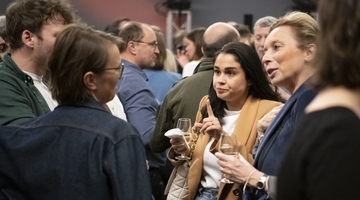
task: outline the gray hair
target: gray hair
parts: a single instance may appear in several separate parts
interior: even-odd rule
[[[5,40],[7,34],[6,33],[6,18],[3,14],[1,17],[0,15],[0,37],[1,37]]]
[[[277,18],[270,16],[266,16],[264,17],[263,17],[257,20],[254,25],[254,29],[256,26],[260,26],[261,28],[266,27],[271,27],[277,20]]]

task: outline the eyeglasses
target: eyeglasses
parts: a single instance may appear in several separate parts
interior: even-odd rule
[[[158,48],[158,42],[157,41],[151,42],[137,41],[135,41],[133,42],[144,43],[150,46],[152,46],[155,50],[157,46]]]
[[[120,75],[119,80],[121,78],[123,73],[124,67],[124,63],[122,63],[118,66],[120,67],[110,68],[105,68],[104,71],[109,70],[114,70],[119,73],[119,77]]]

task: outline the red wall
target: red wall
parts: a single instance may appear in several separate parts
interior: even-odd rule
[[[127,17],[132,20],[146,23],[152,25],[158,25],[165,33],[166,25],[166,16],[160,14],[156,12],[154,8],[155,4],[163,1],[149,0],[70,0],[81,17],[83,21],[89,25],[93,25],[97,28],[103,30],[105,26],[111,22],[114,18],[121,17]]]

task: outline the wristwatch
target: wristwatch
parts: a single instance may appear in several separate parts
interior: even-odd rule
[[[264,174],[259,180],[256,184],[257,189],[260,190],[264,190],[266,185],[266,182],[268,178],[268,176]]]

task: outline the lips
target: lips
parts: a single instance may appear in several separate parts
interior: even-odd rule
[[[270,79],[273,79],[275,77],[277,70],[276,68],[270,68],[266,70],[267,73]]]
[[[227,91],[226,89],[220,88],[216,88],[217,93],[223,93]]]

